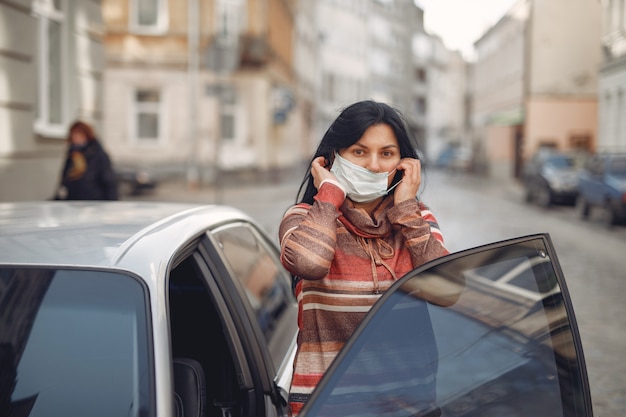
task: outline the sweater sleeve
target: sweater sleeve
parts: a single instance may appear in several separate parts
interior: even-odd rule
[[[442,235],[435,217],[426,205],[415,200],[407,200],[391,208],[388,214],[388,218],[393,225],[401,231],[405,239],[408,248],[410,252],[413,265],[415,267],[442,256],[446,255],[450,252],[445,248]]]
[[[335,254],[335,249],[337,226],[337,220],[340,215],[339,208],[345,199],[345,195],[342,189],[331,182],[326,182],[321,185],[312,205],[304,204],[299,204],[290,208],[284,215],[279,228],[279,239],[281,246],[281,261],[287,270],[300,278],[314,280],[324,278],[327,274]]]

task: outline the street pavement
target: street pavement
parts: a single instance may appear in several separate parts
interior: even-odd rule
[[[293,172],[285,172],[271,177],[250,175],[239,178],[231,175],[220,181],[191,186],[183,179],[176,179],[165,181],[159,184],[155,190],[138,196],[123,196],[122,199],[133,200],[182,202],[196,204],[224,204],[233,206],[245,212],[253,217],[274,237],[278,231],[278,225],[284,211],[295,202],[297,192],[304,174],[304,170]],[[491,195],[515,201],[521,201],[523,194],[523,189],[519,183],[511,179],[502,180],[481,176],[475,176],[464,173],[453,173],[431,170],[424,175],[423,184],[427,190],[434,189],[433,193],[437,193],[437,184],[450,178],[463,182],[463,187],[476,190]]]

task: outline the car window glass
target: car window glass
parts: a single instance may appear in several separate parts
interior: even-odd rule
[[[0,358],[1,392],[10,394],[10,406],[3,401],[0,408],[10,407],[9,415],[48,416],[79,416],[154,415],[150,359],[144,289],[136,280],[128,276],[104,272],[68,270],[4,269],[0,271],[0,310],[12,314],[0,314]]]
[[[271,252],[258,235],[249,226],[225,227],[213,233],[219,242],[225,258],[235,276],[243,285],[248,299],[256,314],[256,318],[270,348],[270,352],[275,364],[280,363],[291,342],[290,335],[284,335],[281,331],[292,327],[281,325],[285,322],[291,320],[295,322],[296,309],[291,291],[289,277],[285,270],[279,263],[276,252]]]
[[[626,174],[626,158],[615,158],[611,160],[611,173],[614,175],[625,176]]]
[[[306,416],[338,415],[347,416],[367,415],[388,416],[412,415],[419,416],[533,416],[538,417],[583,416],[589,403],[585,394],[588,390],[583,360],[577,356],[578,333],[567,312],[568,300],[561,291],[553,259],[548,256],[545,240],[538,238],[504,246],[497,246],[457,257],[417,274],[409,274],[374,306],[356,339],[351,339],[332,366],[304,410]]]

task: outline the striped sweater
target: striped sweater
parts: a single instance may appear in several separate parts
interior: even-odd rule
[[[419,265],[449,253],[443,245],[443,239],[435,218],[426,206],[416,200],[408,200],[394,206],[391,194],[369,216],[365,211],[355,209],[342,190],[332,183],[324,183],[316,195],[313,205],[299,204],[292,207],[285,213],[279,229],[282,264],[295,276],[294,287],[299,306],[298,323],[299,327],[298,348],[294,365],[294,373],[289,399],[292,415],[297,415],[328,367],[374,303],[393,282]]]

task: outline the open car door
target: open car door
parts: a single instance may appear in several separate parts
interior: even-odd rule
[[[542,234],[513,239],[455,253],[428,263],[404,276],[381,297],[333,363],[302,411],[301,416],[417,416],[474,417],[480,416],[587,417],[593,414],[582,347],[572,306],[563,275],[549,236]]]

